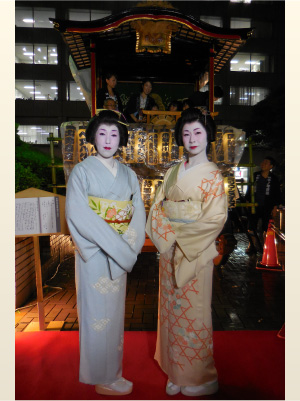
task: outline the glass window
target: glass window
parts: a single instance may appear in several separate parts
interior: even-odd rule
[[[29,7],[16,7],[15,12],[15,25],[18,27],[31,27],[32,29],[34,23],[33,12],[33,8]]]
[[[91,20],[95,20],[104,18],[110,15],[111,15],[111,13],[110,11],[102,10],[91,10]]]
[[[15,99],[36,100],[57,100],[58,91],[57,82],[55,81],[30,80],[29,80],[16,80],[15,87]]]
[[[89,21],[94,20],[101,19],[110,15],[111,15],[111,11],[101,10],[97,10],[77,9],[69,9],[68,11],[70,20],[81,21]]]
[[[67,86],[67,100],[70,101],[85,101],[85,97],[84,97],[80,87],[78,86],[76,82],[69,82]]]
[[[53,26],[51,21],[49,21],[49,18],[55,18],[55,8],[49,8],[27,7],[16,7],[15,12],[15,25],[18,27],[52,28]]]
[[[231,18],[230,21],[230,28],[251,28],[251,19],[245,18]]]
[[[16,44],[15,47],[15,62],[18,63],[25,63],[32,64],[33,62],[33,54],[34,56],[33,45],[31,44]]]
[[[251,0],[230,0],[230,2],[237,3],[251,3]]]
[[[230,105],[234,105],[253,106],[267,97],[269,93],[269,89],[265,88],[253,87],[230,87]]]
[[[53,133],[54,137],[58,137],[58,134],[59,130],[57,126],[32,125],[20,125],[18,128],[18,132],[17,132],[20,137],[22,141],[31,143],[42,144],[47,144],[51,143],[46,139],[49,137],[49,133]]]
[[[247,72],[269,72],[269,56],[267,55],[252,53],[237,53],[234,58],[230,62],[230,71]]]
[[[209,16],[200,15],[200,20],[209,24],[214,25],[220,27],[224,26],[223,25],[223,22],[221,17]]]
[[[35,45],[29,44],[16,44],[15,49],[15,62],[18,63],[41,64],[58,64],[57,55],[57,45],[33,44]]]

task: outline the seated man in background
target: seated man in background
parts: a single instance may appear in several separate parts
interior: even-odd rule
[[[206,109],[207,110],[209,110],[209,91],[202,92],[198,91],[195,91],[189,98],[192,102],[195,108],[196,107],[202,107]],[[214,89],[214,101],[216,101],[221,98],[222,98],[224,94],[223,89],[219,86],[215,86]]]
[[[186,109],[194,107],[194,105],[192,101],[189,99],[187,98],[183,100],[182,107],[183,105],[182,110],[186,110]]]

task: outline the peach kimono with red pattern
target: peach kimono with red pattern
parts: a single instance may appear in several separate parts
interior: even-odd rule
[[[182,386],[196,386],[217,379],[217,372],[214,365],[213,352],[211,307],[212,287],[213,259],[219,254],[216,250],[215,240],[222,229],[227,217],[227,198],[225,194],[222,175],[215,164],[210,161],[196,166],[185,172],[183,177],[178,176],[179,170],[185,170],[181,163],[168,170],[163,183],[158,190],[153,204],[150,210],[146,227],[146,231],[160,253],[160,275],[158,331],[155,358],[173,383]]]

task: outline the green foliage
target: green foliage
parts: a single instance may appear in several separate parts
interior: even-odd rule
[[[44,179],[40,178],[37,174],[34,174],[30,168],[31,167],[24,167],[20,162],[16,162],[15,165],[15,192],[18,192],[26,189],[32,187],[40,189],[45,185]]]
[[[48,155],[37,150],[31,145],[21,141],[21,143],[16,143],[15,154],[15,191],[17,192],[32,187],[47,191],[51,191],[52,190],[47,186],[52,183],[51,168],[47,167],[51,164],[50,151]],[[62,169],[56,169],[57,179],[57,184],[64,184],[64,175]],[[62,160],[55,158],[55,164],[62,164]]]

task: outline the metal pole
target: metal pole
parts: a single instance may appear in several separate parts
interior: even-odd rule
[[[94,42],[91,42],[91,98],[92,102],[91,113],[91,117],[93,117],[96,113],[96,63],[95,50],[96,46]]]
[[[254,181],[253,164],[253,157],[252,146],[253,142],[252,141],[252,137],[249,137],[248,141],[249,153],[250,174],[250,187],[251,203],[253,204],[255,203],[254,188],[254,184],[253,186]],[[251,213],[254,214],[255,214],[255,206],[251,206]]]
[[[209,63],[209,110],[212,114],[214,112],[214,48],[212,48],[214,47],[210,48]],[[213,118],[214,118],[213,114],[212,117]]]
[[[53,133],[49,133],[50,143],[50,149],[51,165],[52,183],[53,186],[57,185],[56,184],[56,171],[54,155],[54,144],[53,137],[54,139]],[[57,194],[57,188],[55,187],[53,187],[53,193]]]

